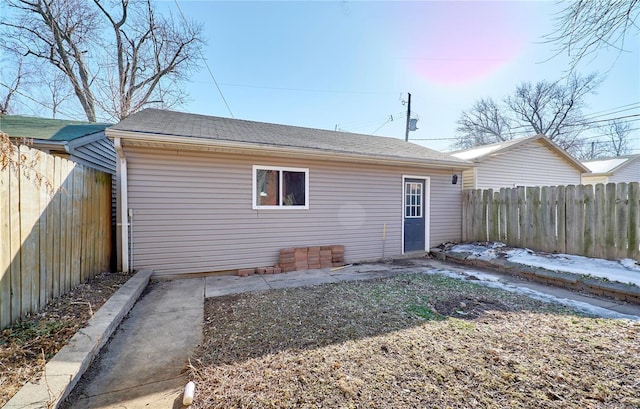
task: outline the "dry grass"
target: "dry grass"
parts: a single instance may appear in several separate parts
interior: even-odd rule
[[[362,408],[455,407],[640,408],[640,323],[584,317],[560,307],[541,303],[525,297],[439,276],[405,274],[394,278],[255,293],[208,299],[205,308],[205,343],[193,358],[191,374],[197,385],[195,407],[200,408]]]
[[[130,278],[129,274],[102,273],[85,283],[79,285],[66,294],[52,300],[45,308],[0,332],[0,406],[4,405],[24,384],[33,379],[39,379],[48,360],[56,354],[80,328],[84,327],[97,309],[104,304],[115,291]]]

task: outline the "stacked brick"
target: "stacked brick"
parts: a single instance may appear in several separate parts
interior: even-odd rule
[[[280,250],[279,259],[279,263],[273,267],[264,267],[240,269],[236,272],[238,276],[245,277],[257,274],[276,274],[293,271],[324,268],[339,267],[344,265],[344,245],[333,245],[331,246],[319,246],[300,248],[288,248]]]
[[[265,274],[279,274],[283,271],[278,267],[274,267],[270,266],[268,267],[263,267],[243,269],[239,269],[237,272],[237,276],[245,277],[250,276],[256,274],[264,275]]]
[[[280,250],[279,265],[283,272],[287,272],[300,270],[326,268],[344,266],[344,246],[340,245],[334,245],[332,246],[319,246],[300,248],[288,248]]]

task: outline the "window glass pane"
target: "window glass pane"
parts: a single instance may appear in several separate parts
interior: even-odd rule
[[[283,171],[282,180],[283,185],[282,192],[282,204],[285,206],[305,206],[305,172],[301,172]]]
[[[257,188],[256,197],[257,205],[260,206],[279,205],[278,199],[279,193],[279,171],[273,170],[257,169],[256,174],[256,190]]]

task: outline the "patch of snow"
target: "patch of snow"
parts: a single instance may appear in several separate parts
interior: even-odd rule
[[[501,255],[505,257],[510,261],[517,263],[546,269],[552,271],[564,272],[582,275],[596,277],[626,284],[632,284],[640,286],[640,266],[634,260],[628,259],[613,261],[566,254],[547,254],[537,253],[528,249],[517,249],[501,250],[505,245],[501,243],[493,243],[488,245],[472,244],[456,245],[450,249],[455,252],[470,253],[469,259],[492,260]]]
[[[559,271],[596,277],[627,284],[632,284],[640,286],[640,266],[632,266],[629,262],[614,261],[564,254],[541,255],[528,253],[520,249],[506,251],[507,257],[510,261],[518,263],[542,268],[553,271]]]
[[[579,301],[558,297],[527,288],[518,286],[501,281],[499,277],[488,273],[470,270],[464,272],[456,272],[444,269],[430,269],[426,268],[421,271],[428,274],[440,274],[452,278],[470,281],[493,288],[499,289],[523,295],[543,302],[560,304],[571,308],[582,313],[605,318],[618,319],[627,319],[635,321],[640,321],[640,317],[621,313]]]
[[[595,173],[605,173],[609,172],[613,169],[622,164],[628,160],[628,158],[612,158],[614,159],[600,160],[585,162],[582,163],[592,172]]]

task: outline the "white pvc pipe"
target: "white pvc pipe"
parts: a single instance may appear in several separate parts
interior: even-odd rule
[[[194,382],[191,381],[186,384],[183,396],[183,405],[185,406],[189,406],[193,404],[195,390],[195,386]]]
[[[128,206],[127,171],[127,163],[121,143],[120,138],[114,138],[114,146],[120,160],[120,176],[119,180],[120,186],[120,198],[121,220],[122,224],[121,229],[121,252],[122,268],[123,272],[129,272],[129,222]]]

